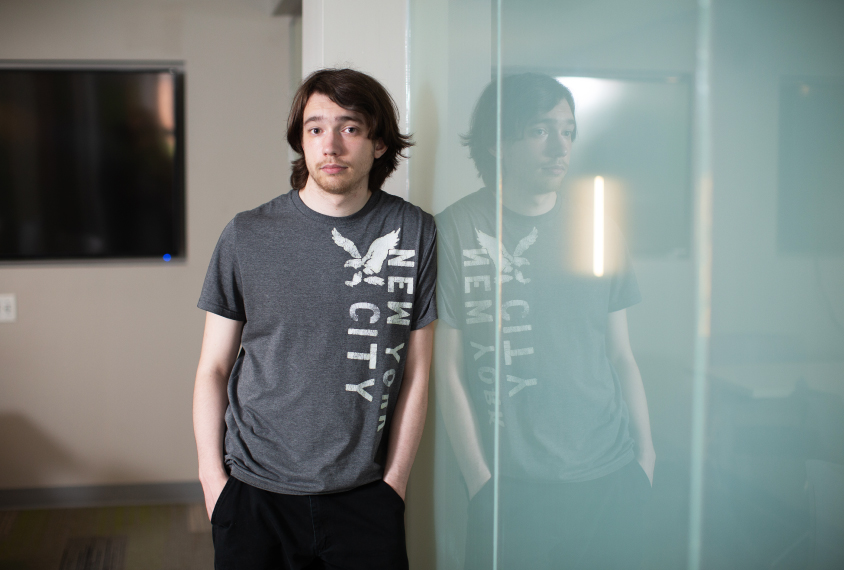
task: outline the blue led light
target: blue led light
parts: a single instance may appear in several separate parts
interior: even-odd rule
[[[168,253],[163,255],[163,259],[165,262],[169,262],[171,259],[171,255]]]

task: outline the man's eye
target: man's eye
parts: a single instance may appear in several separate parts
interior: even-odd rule
[[[356,127],[350,126],[345,129],[347,133],[353,134],[357,133],[359,129]]]
[[[563,132],[563,135],[568,138],[571,138],[573,134],[573,131],[569,130]]]
[[[548,134],[546,129],[542,128],[536,128],[532,130],[532,135],[538,137],[546,136]]]
[[[308,132],[313,135],[317,135],[320,134],[321,130],[321,129],[317,127],[314,127],[309,129],[308,128]]]

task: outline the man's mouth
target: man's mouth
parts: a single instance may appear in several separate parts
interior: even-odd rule
[[[563,165],[549,165],[541,169],[542,171],[554,176],[564,174],[568,168]]]
[[[320,167],[320,170],[328,174],[337,174],[343,172],[347,167],[343,165],[337,164],[328,164]]]

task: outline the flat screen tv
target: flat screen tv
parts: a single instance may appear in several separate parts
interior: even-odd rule
[[[0,62],[0,262],[63,260],[128,259],[176,259],[185,257],[184,69],[180,64],[69,64]]]

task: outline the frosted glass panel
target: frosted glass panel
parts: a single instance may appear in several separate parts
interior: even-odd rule
[[[844,4],[817,2],[739,2],[716,2],[713,8],[712,113],[714,182],[712,324],[709,387],[708,441],[704,475],[703,567],[844,568],[844,388],[844,272],[842,220],[844,215],[844,179],[842,173],[844,115],[841,109],[844,68]]]
[[[844,4],[828,2],[673,1],[411,1],[411,127],[417,142],[411,160],[411,199],[436,214],[439,232],[439,309],[434,380],[434,527],[437,569],[590,568],[844,568],[844,232],[844,114],[844,34]]]

